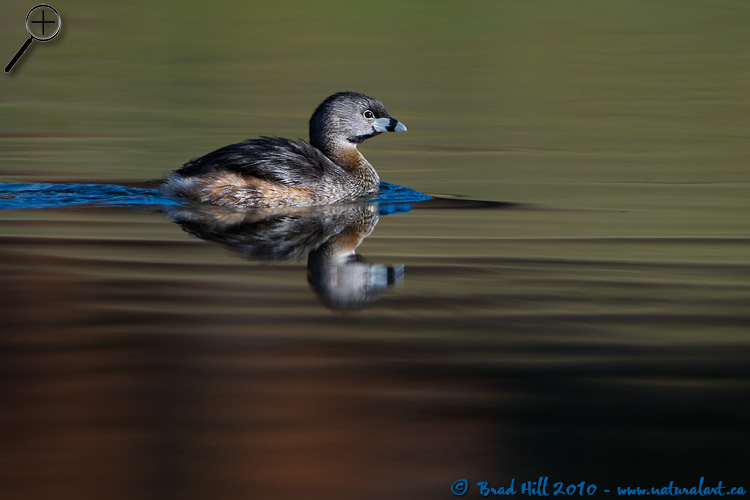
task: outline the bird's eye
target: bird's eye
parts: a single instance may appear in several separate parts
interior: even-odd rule
[[[370,119],[374,118],[374,114],[371,110],[368,110],[364,111],[363,115],[366,119]]]

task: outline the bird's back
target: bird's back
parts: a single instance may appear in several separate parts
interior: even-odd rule
[[[238,208],[263,207],[305,206],[332,203],[351,195],[351,182],[345,171],[336,165],[319,150],[305,141],[296,142],[283,138],[262,137],[227,146],[190,161],[166,179],[161,188],[162,193],[171,196],[179,196],[194,201]]]
[[[261,137],[226,146],[198,158],[192,159],[175,172],[183,177],[214,175],[223,171],[237,174],[246,177],[253,177],[283,184],[289,186],[298,186],[320,181],[325,177],[335,176],[340,169],[319,150],[305,141],[296,142],[285,138],[273,137]]]

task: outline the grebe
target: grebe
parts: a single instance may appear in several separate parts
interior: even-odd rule
[[[227,146],[190,161],[167,177],[160,188],[161,194],[181,197],[194,201],[235,208],[271,208],[322,205],[355,200],[376,193],[379,188],[379,175],[357,149],[357,145],[369,138],[385,132],[402,132],[407,130],[402,123],[391,117],[379,100],[354,92],[339,92],[327,98],[317,107],[309,122],[309,141],[272,137],[262,137]]]

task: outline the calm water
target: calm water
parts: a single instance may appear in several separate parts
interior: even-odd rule
[[[551,482],[596,484],[600,498],[622,486],[706,485],[750,486],[750,255],[749,30],[750,5],[743,1],[411,2],[299,2],[259,6],[246,2],[160,3],[141,1],[116,4],[77,0],[56,5],[65,22],[60,36],[47,44],[35,42],[0,87],[0,268],[0,497],[18,499],[454,498],[450,484],[465,477],[471,483],[465,498],[479,498],[478,481],[502,487],[549,476]],[[357,90],[376,96],[410,129],[406,134],[385,134],[360,146],[384,180],[437,196],[416,204],[361,204],[286,214],[240,214],[159,204],[105,203],[39,207],[40,194],[13,208],[9,185],[45,183],[125,186],[112,196],[130,196],[189,159],[223,145],[260,134],[304,138],[310,113],[323,98],[338,90]],[[26,38],[23,21],[33,4],[5,0],[0,15],[0,46],[9,60]]]

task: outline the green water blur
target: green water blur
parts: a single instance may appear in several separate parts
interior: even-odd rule
[[[732,237],[746,235],[749,173],[747,129],[750,106],[746,90],[750,36],[743,20],[749,8],[744,1],[690,2],[581,1],[577,2],[380,2],[358,5],[342,2],[302,3],[204,2],[176,3],[132,2],[113,4],[78,0],[60,5],[65,25],[59,37],[46,44],[35,42],[11,75],[4,75],[0,90],[0,181],[68,180],[137,181],[158,178],[188,159],[225,144],[263,134],[305,138],[308,115],[321,99],[338,90],[353,89],[377,96],[410,128],[407,134],[380,137],[361,146],[383,179],[423,191],[540,204],[545,207],[628,211],[628,215],[613,221],[609,214],[570,213],[558,220],[548,214],[531,214],[519,229],[491,224],[480,232],[494,236],[659,236]],[[27,7],[23,1],[4,2],[0,39],[9,59],[25,37],[23,22]],[[435,236],[466,236],[439,222],[430,227]]]

